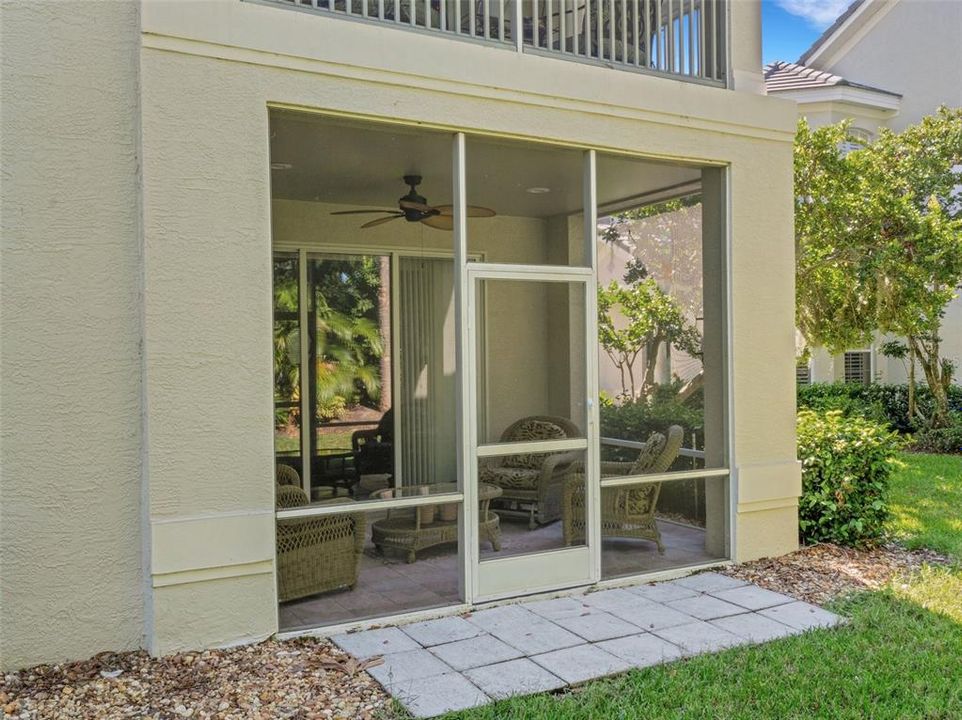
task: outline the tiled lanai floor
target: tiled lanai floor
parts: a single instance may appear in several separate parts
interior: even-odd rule
[[[426,717],[485,704],[508,696],[556,690],[603,676],[743,644],[758,643],[841,622],[841,617],[817,607],[717,573],[703,573],[668,582],[600,591],[583,595],[495,607],[467,615],[341,635],[332,638],[342,649],[360,659],[382,655],[385,662],[368,670],[413,716]]]

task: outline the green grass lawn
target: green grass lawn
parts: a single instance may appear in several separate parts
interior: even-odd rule
[[[821,630],[759,646],[745,647],[643,670],[604,681],[597,681],[568,694],[523,697],[449,716],[463,720],[582,719],[626,720],[632,718],[686,720],[726,718],[773,720],[820,718],[842,720],[923,718],[932,720],[962,718],[962,565],[953,568],[925,567],[917,576],[879,591],[857,593],[836,601],[830,608],[850,619],[849,625],[834,630]],[[904,454],[892,482],[890,531],[910,547],[929,547],[962,560],[962,457],[915,454]]]
[[[831,608],[851,619],[847,626],[832,630],[820,630],[759,646],[745,647],[630,673],[620,677],[588,684],[582,690],[563,695],[539,695],[509,700],[494,705],[448,716],[465,720],[499,719],[604,720],[642,718],[646,720],[740,718],[752,719],[827,718],[838,720],[925,718],[962,718],[962,571],[927,568],[907,585],[896,585],[884,591],[858,593],[835,603]]]
[[[889,527],[897,538],[910,548],[927,547],[962,560],[962,455],[902,454],[898,468],[892,479],[890,503],[893,514]]]

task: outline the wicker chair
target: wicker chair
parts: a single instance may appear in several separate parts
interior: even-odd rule
[[[601,489],[601,536],[646,539],[656,543],[659,553],[663,554],[665,550],[655,519],[655,512],[661,487],[661,482]],[[674,424],[668,428],[667,437],[659,433],[652,433],[635,462],[601,462],[601,477],[608,477],[662,473],[667,471],[678,455],[683,439],[683,429]],[[581,543],[585,538],[585,478],[583,464],[573,465],[565,482],[562,500],[563,533],[565,545]]]
[[[363,512],[328,516],[284,519],[278,519],[276,525],[276,549],[279,601],[286,601],[343,588],[352,589],[357,581],[365,535],[366,519]],[[279,509],[308,505],[307,496],[299,486],[277,484],[276,489],[276,504]],[[336,504],[354,501],[342,498],[320,502],[313,505]]]
[[[289,465],[282,463],[276,463],[276,483],[279,485],[287,485],[301,487],[302,485],[301,479],[296,469]]]
[[[561,515],[561,495],[565,474],[572,463],[581,456],[577,451],[551,454],[522,454],[486,459],[479,464],[479,481],[499,487],[502,491],[500,501],[522,511],[526,505],[529,521],[529,529],[534,529],[541,525],[558,519]],[[553,416],[529,416],[515,421],[502,433],[501,442],[512,442],[542,440],[555,440],[583,436],[578,427],[569,419]]]

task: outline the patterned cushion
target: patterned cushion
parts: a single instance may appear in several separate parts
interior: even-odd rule
[[[645,516],[654,513],[653,502],[661,483],[650,483],[639,487],[630,489],[624,492],[624,509],[628,516]]]
[[[481,468],[478,480],[503,488],[533,490],[537,488],[541,472],[537,469],[521,468],[513,468],[501,466],[489,467]]]
[[[510,439],[513,442],[520,442],[564,439],[567,437],[565,431],[557,425],[549,421],[531,419],[526,421],[519,426]],[[503,467],[540,470],[547,456],[543,454],[519,454],[506,457],[503,463]]]
[[[667,443],[666,437],[660,433],[652,433],[640,452],[638,457],[632,466],[629,474],[636,475],[647,473],[664,450]]]

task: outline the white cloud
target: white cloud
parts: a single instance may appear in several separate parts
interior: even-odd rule
[[[776,0],[777,4],[788,13],[801,17],[817,28],[823,29],[829,26],[851,4],[852,0]]]

